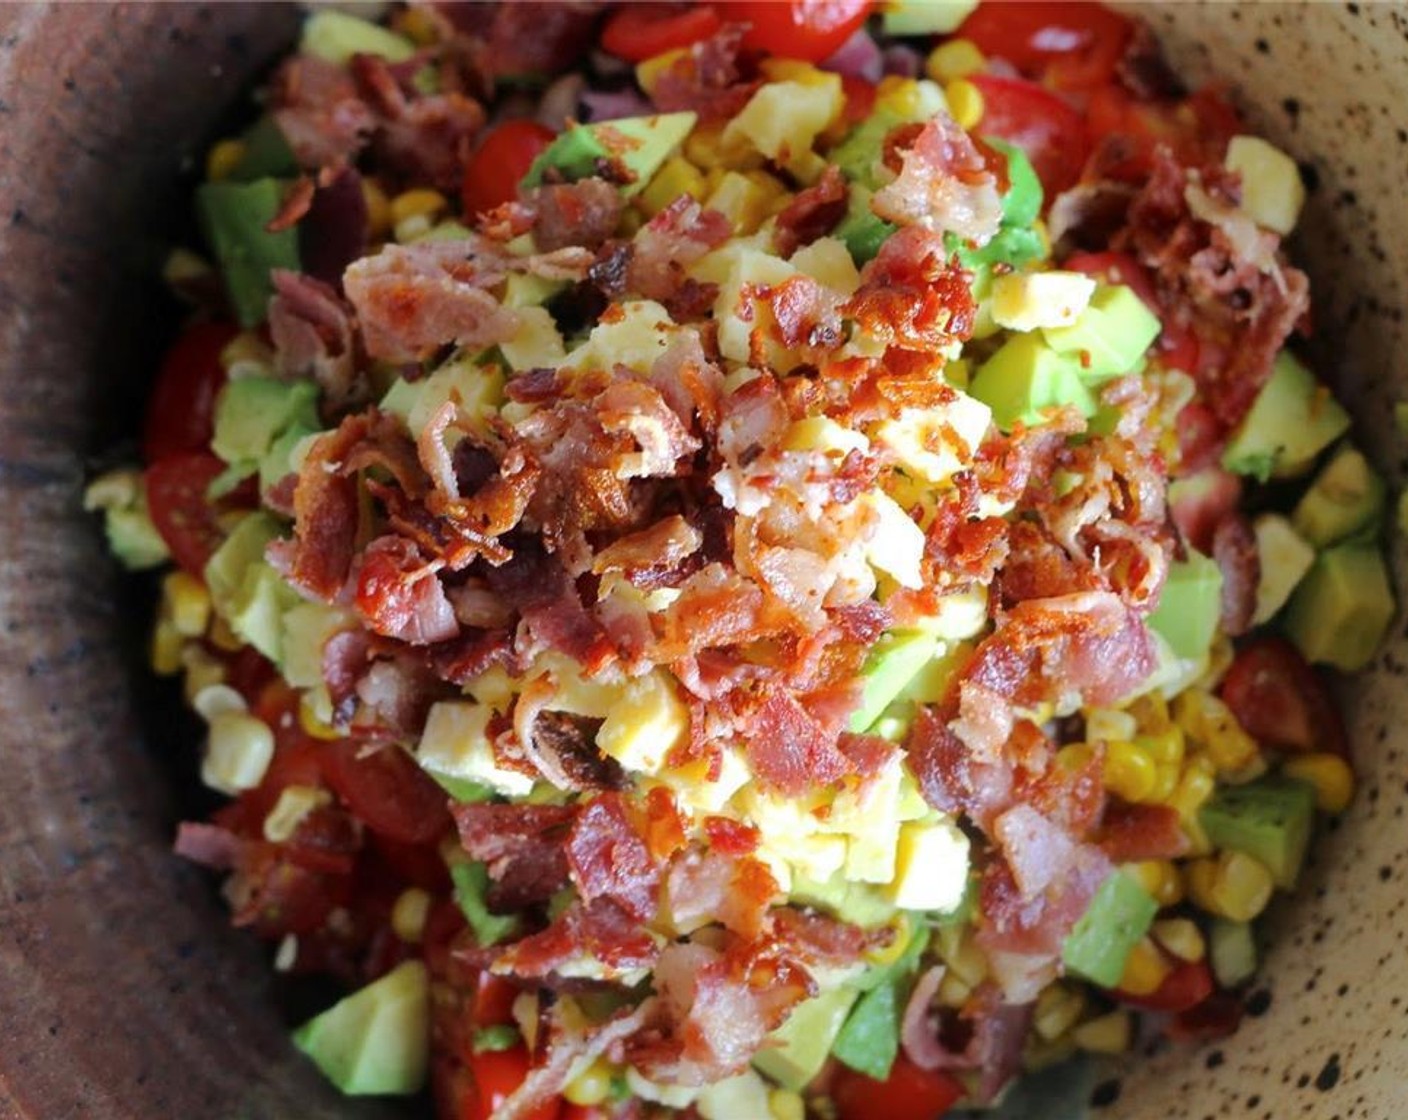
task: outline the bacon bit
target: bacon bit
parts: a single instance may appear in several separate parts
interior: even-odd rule
[[[611,285],[622,283],[620,271],[624,259],[624,290],[634,291],[643,297],[668,302],[680,292],[686,281],[685,269],[731,237],[732,229],[726,215],[705,207],[688,195],[681,195],[657,214],[639,230],[624,254],[607,258],[611,263],[602,274]]]
[[[426,561],[414,544],[400,537],[381,537],[370,543],[362,553],[356,577],[355,605],[368,627],[375,633],[417,645],[425,645],[446,640],[458,633],[458,622],[435,572],[435,565]]]
[[[735,856],[751,855],[757,848],[761,837],[756,827],[730,818],[715,816],[705,818],[704,829],[712,848],[724,854]]]
[[[837,310],[838,300],[815,280],[805,275],[796,275],[780,283],[760,290],[757,295],[767,303],[773,314],[777,336],[786,348],[825,351],[834,350],[842,342],[842,322]]]
[[[743,743],[751,768],[760,781],[787,795],[796,796],[808,788],[832,783],[850,771],[852,765],[836,746],[837,735],[828,733],[794,697],[783,691],[773,691],[745,717],[746,736]]]
[[[685,823],[673,796],[664,786],[655,786],[649,790],[640,809],[637,822],[653,859],[662,863],[686,846]]]
[[[1222,575],[1219,627],[1232,638],[1241,635],[1250,628],[1256,604],[1257,590],[1260,579],[1260,560],[1255,536],[1246,517],[1238,511],[1224,517],[1214,531],[1211,545],[1212,555]]]
[[[969,285],[969,277],[955,261],[949,264],[941,238],[920,228],[905,228],[890,237],[862,273],[860,287],[840,309],[843,315],[855,319],[860,327],[881,340],[902,348],[932,353],[971,335],[976,308]]]
[[[265,232],[278,233],[292,228],[308,214],[314,198],[315,186],[313,179],[307,175],[301,175],[284,192],[278,213],[265,224]]]
[[[970,137],[946,112],[939,112],[911,136],[903,126],[886,138],[886,154],[908,142],[900,154],[901,164],[897,178],[874,194],[870,204],[876,215],[907,227],[917,227],[938,235],[950,232],[981,246],[997,232],[1001,217],[1001,202],[996,179]]]
[[[451,809],[462,845],[471,858],[484,862],[492,883],[489,894],[490,908],[510,911],[548,899],[569,881],[569,866],[565,843],[578,810],[570,806],[477,803],[452,805]]]
[[[600,898],[609,898],[640,923],[655,915],[661,875],[661,868],[632,822],[631,815],[621,795],[608,792],[594,799],[581,812],[573,826],[567,845],[568,860],[573,881],[582,897],[589,904]]]
[[[774,237],[774,246],[781,257],[788,258],[800,247],[810,244],[831,232],[847,213],[847,185],[839,169],[834,165],[828,165],[817,183],[800,191],[776,217]]]
[[[1189,845],[1178,811],[1168,806],[1132,804],[1116,801],[1108,806],[1095,841],[1113,862],[1120,864],[1137,861],[1178,858],[1187,853]]]
[[[310,169],[348,164],[365,145],[376,127],[376,115],[360,98],[350,75],[343,67],[310,55],[296,54],[283,63],[275,74],[270,89],[271,112],[278,127],[302,167]]]
[[[270,273],[275,292],[269,304],[268,323],[280,372],[290,378],[310,377],[315,380],[333,409],[343,409],[363,398],[367,390],[367,378],[355,369],[356,350],[350,309],[331,286],[309,276],[278,269]]]
[[[596,251],[615,230],[626,201],[617,188],[599,177],[590,177],[568,184],[547,185],[532,190],[526,202],[538,212],[534,231],[534,242],[541,251],[550,251],[571,246],[582,246]]]
[[[694,44],[662,74],[657,77],[650,95],[655,107],[662,112],[695,110],[705,122],[726,120],[741,111],[761,83],[755,80],[744,80],[739,58],[739,50],[747,25],[726,24],[710,38]]]

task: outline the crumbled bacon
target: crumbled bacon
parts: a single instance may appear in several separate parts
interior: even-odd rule
[[[896,180],[876,192],[870,203],[876,215],[904,226],[918,227],[938,235],[950,232],[971,243],[984,244],[997,232],[1002,215],[997,181],[983,156],[969,136],[946,112],[939,112],[922,126],[902,155],[902,166]]]
[[[1112,861],[1120,864],[1137,861],[1178,858],[1188,852],[1189,842],[1177,810],[1168,806],[1112,802],[1106,810],[1095,840]]]
[[[368,141],[376,126],[376,116],[359,96],[351,75],[345,68],[312,55],[298,54],[287,60],[278,70],[271,85],[271,109],[275,122],[302,167],[311,169],[348,164]]]
[[[452,811],[463,848],[472,858],[484,862],[492,883],[489,894],[490,905],[497,909],[512,910],[547,899],[570,881],[566,843],[577,809],[568,806],[474,803],[453,805]]]
[[[834,165],[828,165],[818,182],[798,192],[776,218],[774,237],[774,245],[779,255],[785,258],[790,257],[797,248],[808,245],[831,232],[847,213],[847,185],[839,169]]]
[[[624,200],[619,188],[594,175],[569,184],[555,184],[538,187],[530,192],[526,202],[536,211],[537,218],[534,227],[534,243],[544,252],[572,246],[584,246],[595,251],[615,230],[624,206]]]
[[[418,646],[447,640],[458,632],[458,622],[435,571],[436,565],[427,562],[412,542],[395,536],[375,539],[362,551],[356,575],[355,604],[365,623],[373,632]]]
[[[602,897],[589,904],[574,902],[546,929],[515,941],[494,959],[494,970],[521,978],[547,978],[562,967],[593,957],[611,969],[628,970],[651,967],[656,964],[657,944],[636,919],[610,898]]]
[[[575,819],[567,845],[568,857],[573,881],[583,899],[589,903],[598,898],[609,898],[638,921],[649,921],[656,911],[661,870],[629,816],[625,801],[619,794],[605,793],[590,801]]]
[[[759,83],[745,78],[739,59],[739,49],[746,27],[729,23],[712,36],[693,45],[656,78],[650,97],[658,111],[666,112],[695,110],[703,121],[721,121],[736,115],[753,95]]]
[[[862,271],[860,287],[841,308],[842,314],[857,320],[858,324],[877,338],[908,349],[933,352],[971,334],[975,307],[967,275],[956,263],[950,264],[941,239],[924,229],[911,227],[901,230],[886,240],[877,256]]]
[[[783,691],[774,691],[746,716],[744,748],[753,771],[761,781],[785,794],[796,795],[811,786],[830,784],[848,772],[852,765],[837,745],[837,736],[828,733],[797,700]]]
[[[350,311],[332,288],[310,276],[277,269],[270,273],[275,292],[270,302],[268,315],[269,327],[280,372],[289,377],[311,377],[323,392],[331,408],[341,409],[363,395],[366,388],[365,374],[358,372],[355,365],[356,353]]]
[[[621,291],[630,290],[650,299],[667,300],[675,296],[685,282],[684,270],[711,250],[726,241],[733,231],[728,220],[721,212],[705,208],[688,194],[682,194],[647,222],[633,238],[619,268]]]
[[[1244,633],[1250,628],[1255,609],[1260,575],[1260,562],[1256,539],[1247,518],[1240,513],[1231,513],[1219,522],[1212,536],[1211,553],[1222,575],[1219,624],[1222,631],[1233,638]]]

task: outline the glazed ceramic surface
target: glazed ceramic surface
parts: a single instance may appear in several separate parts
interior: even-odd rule
[[[171,312],[153,279],[165,239],[179,235],[191,162],[245,86],[292,37],[296,13],[286,7],[172,5],[0,7],[0,1118],[192,1118],[270,1120],[396,1115],[389,1106],[338,1099],[286,1043],[286,1022],[300,993],[277,988],[254,941],[227,929],[219,896],[204,874],[169,855],[174,826],[190,796],[191,748],[170,698],[143,678],[142,584],[122,579],[104,555],[98,524],[80,510],[83,478],[137,421],[143,388]],[[1131,1070],[1091,1072],[1058,1114],[1049,1096],[1017,1110],[1029,1120],[1081,1115],[1122,1120],[1397,1120],[1408,1115],[1408,704],[1403,682],[1408,646],[1398,635],[1367,674],[1344,689],[1362,780],[1358,802],[1319,847],[1300,896],[1279,905],[1263,969],[1239,1035],[1199,1051],[1164,1049]],[[1188,76],[1226,75],[1255,126],[1301,158],[1312,190],[1296,248],[1314,282],[1317,362],[1353,405],[1363,441],[1397,483],[1408,466],[1393,434],[1390,402],[1408,394],[1403,313],[1408,304],[1408,10],[1384,5],[1177,4],[1145,9]]]

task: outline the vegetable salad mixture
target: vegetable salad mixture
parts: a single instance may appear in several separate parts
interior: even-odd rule
[[[712,2],[708,4],[392,6],[381,24],[320,8],[261,94],[254,124],[211,148],[195,199],[205,249],[172,254],[167,277],[194,309],[158,374],[142,443],[145,465],[94,482],[114,551],[134,568],[167,565],[151,655],[208,724],[201,777],[229,800],[206,822],[182,824],[176,851],[222,872],[235,923],[277,944],[277,970],[337,976],[353,993],[296,1030],[295,1041],[345,1093],[415,1094],[428,1084],[442,1118],[926,1119],[998,1101],[1013,1079],[1079,1052],[1121,1053],[1142,1033],[1201,1039],[1233,1031],[1258,958],[1255,921],[1277,892],[1295,888],[1318,817],[1345,809],[1355,786],[1344,729],[1317,665],[1353,672],[1371,658],[1395,608],[1379,545],[1386,486],[1347,436],[1348,415],[1293,351],[1311,321],[1307,279],[1281,252],[1304,198],[1296,163],[1245,129],[1218,88],[1186,92],[1140,21],[1088,4]]]

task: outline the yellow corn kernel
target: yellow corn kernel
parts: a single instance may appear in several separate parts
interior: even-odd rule
[[[415,188],[403,192],[394,197],[389,204],[389,215],[393,226],[398,225],[412,217],[434,218],[443,212],[448,204],[444,195],[439,191],[429,188]]]
[[[1123,870],[1132,876],[1162,908],[1178,904],[1184,897],[1183,877],[1174,861],[1164,859],[1142,861],[1124,865]]]
[[[235,138],[229,138],[217,142],[208,150],[206,162],[206,178],[211,181],[220,181],[229,177],[244,158],[247,148],[242,140]]]
[[[831,80],[825,72],[819,70],[810,63],[801,60],[778,57],[764,59],[760,65],[760,69],[769,82],[791,81],[811,85],[821,84]]]
[[[1170,722],[1167,702],[1161,694],[1156,691],[1140,697],[1128,709],[1134,714],[1142,731],[1146,733],[1158,732],[1168,727]]]
[[[1196,860],[1187,866],[1188,894],[1198,906],[1210,913],[1236,921],[1250,921],[1263,911],[1272,897],[1274,882],[1270,871],[1255,858],[1239,852],[1223,851],[1213,858]]]
[[[988,971],[988,962],[985,954],[972,937],[965,936],[954,945],[951,952],[946,954],[944,958],[951,971],[971,987],[975,987],[986,978]]]
[[[381,240],[390,232],[392,223],[390,205],[389,201],[385,193],[373,178],[365,177],[360,181],[368,218],[368,235],[373,240]]]
[[[571,1103],[582,1107],[589,1107],[599,1104],[606,1099],[610,1092],[612,1080],[612,1067],[605,1060],[597,1059],[568,1083],[563,1092],[564,1097]]]
[[[1184,833],[1188,840],[1189,847],[1186,853],[1187,857],[1201,857],[1211,855],[1214,849],[1198,817],[1194,816],[1183,820],[1182,827]]]
[[[222,711],[210,716],[205,756],[201,768],[201,779],[206,786],[232,796],[260,785],[273,755],[274,743],[272,731],[266,723],[246,713],[237,711]]]
[[[185,571],[178,570],[170,573],[163,579],[163,606],[176,630],[184,637],[199,637],[204,634],[208,624],[211,608],[210,594],[202,582]]]
[[[1184,820],[1192,819],[1211,796],[1215,787],[1213,764],[1205,755],[1198,755],[1188,761],[1179,779],[1177,787],[1168,800],[1168,805],[1177,811]]]
[[[648,97],[653,97],[656,83],[659,77],[673,66],[675,62],[689,53],[687,48],[677,48],[641,61],[636,67],[636,76],[638,84]]]
[[[1111,708],[1090,708],[1084,714],[1086,735],[1088,739],[1109,742],[1117,740],[1133,740],[1138,732],[1138,723],[1129,712]]]
[[[958,78],[946,84],[944,90],[950,113],[959,126],[966,130],[971,130],[981,121],[985,108],[983,96],[977,86],[965,78]]]
[[[1181,767],[1175,764],[1157,764],[1156,769],[1156,777],[1147,800],[1152,803],[1159,804],[1166,804],[1175,793],[1182,773]]]
[[[335,740],[343,737],[341,732],[323,719],[317,710],[317,706],[312,694],[305,692],[300,698],[298,716],[301,729],[312,737],[323,740]]]
[[[1195,963],[1204,959],[1206,952],[1206,942],[1202,931],[1193,920],[1185,918],[1173,918],[1156,921],[1151,928],[1152,937],[1168,952],[1181,960]]]
[[[1288,758],[1281,769],[1286,776],[1305,782],[1315,789],[1317,807],[1324,812],[1334,814],[1344,811],[1352,801],[1355,789],[1355,777],[1349,764],[1340,756],[1322,751]]]
[[[185,672],[183,683],[183,693],[188,704],[207,687],[223,683],[225,679],[225,668],[220,660],[211,656],[199,643],[187,643],[180,652],[180,660]]]
[[[1155,789],[1159,776],[1158,767],[1148,753],[1130,742],[1117,741],[1108,744],[1104,764],[1103,776],[1106,787],[1125,800],[1131,802],[1140,802],[1148,800]]]
[[[806,1120],[806,1105],[801,1095],[794,1091],[778,1087],[770,1091],[768,1099],[769,1111],[773,1120]]]
[[[1079,1020],[1085,1009],[1085,999],[1081,990],[1059,982],[1048,985],[1039,995],[1034,1012],[1033,1025],[1038,1035],[1048,1041],[1058,1038],[1071,1029]]]
[[[181,656],[183,645],[183,638],[170,619],[163,616],[158,618],[152,633],[149,655],[149,660],[152,671],[160,676],[172,676],[180,672],[182,665]]]
[[[1134,740],[1141,748],[1148,752],[1156,763],[1178,766],[1182,763],[1185,752],[1185,737],[1182,729],[1175,725],[1168,725],[1159,730],[1138,735]]]
[[[291,785],[284,788],[275,804],[266,817],[262,825],[264,838],[270,842],[281,843],[290,839],[306,816],[316,809],[331,802],[331,793],[320,788],[298,785]]]
[[[931,51],[925,62],[925,74],[940,85],[945,85],[957,79],[966,78],[983,70],[987,61],[980,49],[970,40],[959,38],[946,41]]]
[[[432,902],[431,894],[420,888],[411,887],[405,890],[398,896],[391,914],[391,925],[398,938],[407,943],[418,943],[421,939]]]
[[[687,160],[679,156],[668,159],[637,198],[637,202],[647,215],[652,217],[683,194],[688,194],[699,201],[706,197],[706,181],[700,170]]]
[[[961,1008],[971,996],[973,987],[952,971],[946,971],[940,983],[936,994],[938,1001],[942,1006],[950,1008]]]
[[[440,41],[439,29],[434,19],[425,9],[418,7],[408,7],[397,12],[392,21],[393,27],[398,33],[410,39],[419,46],[428,46]]]
[[[218,614],[212,614],[208,635],[209,640],[216,648],[225,652],[237,652],[244,648],[244,642],[234,632],[224,618]]]
[[[912,922],[907,913],[900,911],[889,924],[894,935],[885,943],[876,947],[866,949],[863,954],[866,961],[873,965],[881,967],[891,964],[903,955],[908,946],[913,934]]]
[[[1094,758],[1096,753],[1095,749],[1091,744],[1083,742],[1069,744],[1061,748],[1057,755],[1057,764],[1068,773],[1076,772],[1085,768]]]
[[[897,75],[887,75],[877,84],[875,106],[902,118],[913,119],[919,115],[922,109],[922,96],[915,80]]]
[[[1126,1010],[1121,1009],[1088,1021],[1075,1028],[1072,1036],[1077,1046],[1086,1051],[1107,1054],[1124,1053],[1131,1046],[1133,1031],[1131,1014]]]
[[[1148,996],[1158,989],[1171,971],[1171,966],[1163,954],[1147,935],[1134,946],[1130,953],[1118,986],[1120,990],[1136,996]]]

